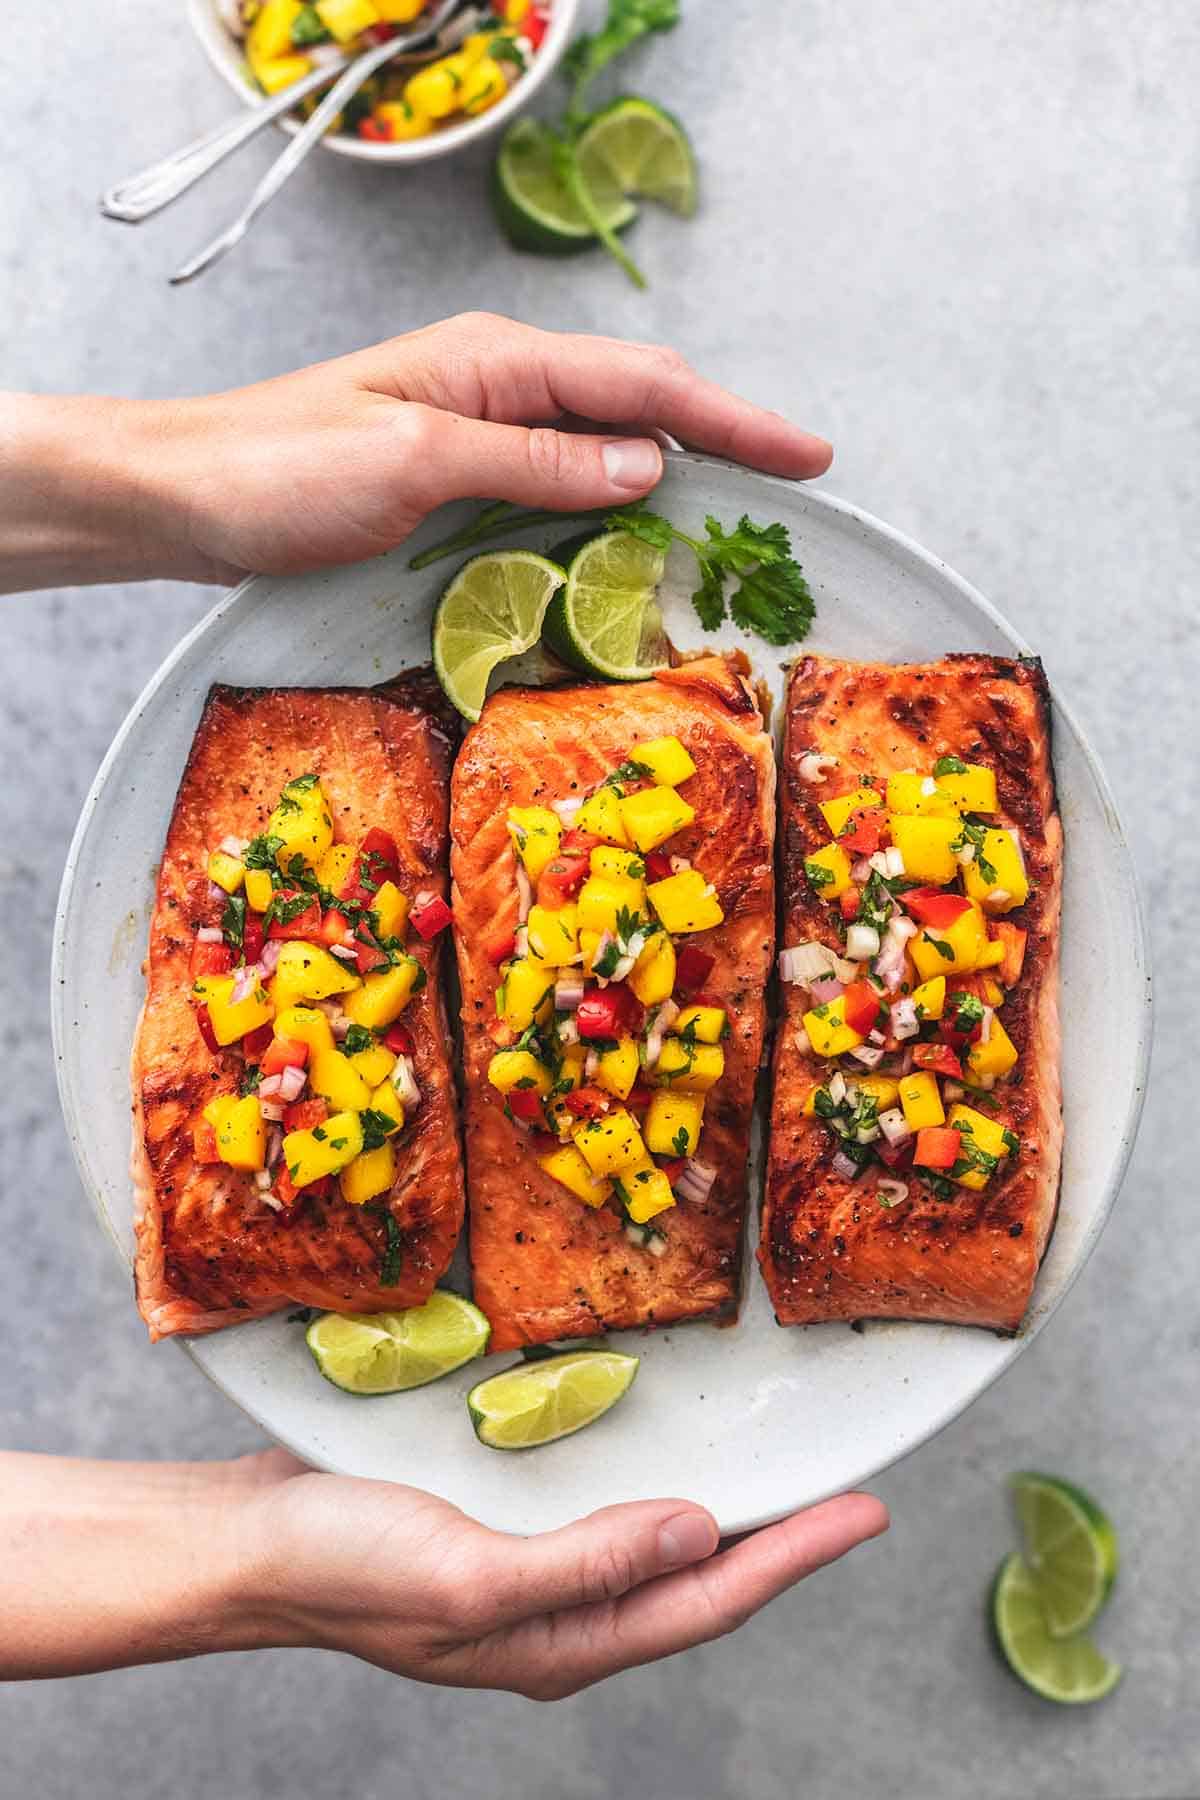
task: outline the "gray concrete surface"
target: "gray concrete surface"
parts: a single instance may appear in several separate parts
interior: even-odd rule
[[[100,1800],[261,1800],[277,1795],[602,1797],[917,1800],[1170,1800],[1200,1791],[1194,1505],[1200,1240],[1194,1171],[1195,921],[1197,342],[1200,290],[1195,97],[1200,88],[1200,19],[1193,0],[869,4],[684,1],[688,22],[627,77],[681,112],[695,134],[706,183],[698,222],[646,219],[636,240],[654,285],[639,297],[603,259],[560,266],[515,258],[497,241],[483,199],[485,156],[394,179],[316,157],[236,257],[191,289],[169,291],[164,274],[226,214],[275,146],[258,144],[192,199],[138,234],[98,220],[96,189],[221,116],[230,103],[169,6],[68,4],[5,19],[0,220],[0,374],[7,385],[168,395],[236,384],[477,304],[537,321],[675,341],[705,370],[825,431],[839,446],[830,485],[923,540],[978,582],[1038,645],[1103,755],[1143,870],[1160,975],[1158,1049],[1143,1135],[1114,1221],[1086,1276],[1029,1356],[942,1438],[878,1482],[895,1515],[892,1535],[785,1598],[737,1637],[548,1710],[508,1698],[424,1690],[318,1653],[232,1658],[0,1692],[0,1794]],[[16,599],[0,609],[0,843],[5,1257],[0,1262],[0,1432],[7,1445],[107,1455],[214,1456],[255,1443],[255,1432],[172,1347],[147,1348],[122,1276],[90,1218],[60,1129],[47,1035],[46,980],[54,892],[78,805],[110,737],[145,677],[212,596],[156,586]],[[1081,1715],[1052,1710],[1021,1691],[992,1660],[982,1627],[982,1591],[1010,1536],[999,1482],[1022,1464],[1062,1469],[1101,1494],[1121,1528],[1126,1568],[1100,1636],[1129,1672],[1113,1700]]]

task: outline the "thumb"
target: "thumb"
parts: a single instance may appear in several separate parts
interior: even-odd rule
[[[621,1504],[602,1509],[559,1530],[517,1541],[492,1533],[493,1555],[487,1577],[496,1624],[506,1624],[547,1612],[617,1598],[659,1576],[704,1560],[718,1548],[719,1531],[710,1513],[695,1504],[678,1500]]]
[[[471,419],[425,407],[418,436],[425,440],[417,484],[428,490],[421,496],[430,508],[449,500],[485,497],[548,510],[575,511],[622,504],[649,492],[663,476],[662,452],[653,438],[577,434],[548,427],[527,428]]]

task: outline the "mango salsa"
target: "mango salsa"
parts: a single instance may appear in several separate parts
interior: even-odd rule
[[[703,1119],[705,1101],[702,1096],[677,1091],[673,1088],[660,1090],[655,1093],[646,1116],[644,1133],[647,1149],[654,1155],[673,1157],[693,1155],[698,1145]]]
[[[845,851],[839,844],[831,842],[815,851],[812,856],[805,859],[805,873],[810,885],[821,898],[829,900],[836,899],[851,885],[851,862]]]
[[[819,809],[824,817],[832,837],[837,839],[845,829],[853,813],[864,809],[878,807],[883,804],[883,797],[876,788],[860,784],[845,794],[820,803]]]
[[[660,1004],[671,996],[675,983],[677,959],[673,942],[666,930],[653,933],[640,954],[628,979],[629,985],[639,1000],[647,1007]]]
[[[697,768],[689,753],[678,737],[669,736],[634,745],[629,754],[630,761],[647,769],[656,785],[674,787],[694,774]]]
[[[206,1006],[217,1043],[223,1047],[234,1043],[250,1032],[271,1021],[275,1010],[271,999],[261,983],[254,983],[245,998],[235,1002],[232,998],[236,977],[230,975],[203,977],[194,984],[193,995]]]
[[[672,787],[655,787],[639,790],[622,798],[619,802],[622,820],[629,840],[638,850],[648,853],[694,822],[696,812]]]
[[[724,914],[716,893],[699,870],[691,868],[647,885],[647,896],[665,930],[673,935],[682,935],[709,929],[723,922]]]
[[[1028,897],[1029,883],[1022,858],[1011,832],[1006,829],[990,828],[984,832],[982,846],[975,859],[966,866],[964,880],[967,893],[990,914],[997,915],[1008,912],[1023,904]],[[986,862],[990,873],[985,876],[981,867]]]
[[[394,1183],[396,1171],[396,1153],[391,1141],[386,1140],[373,1149],[361,1152],[343,1170],[341,1176],[341,1197],[349,1204],[360,1206],[382,1193],[389,1191]]]
[[[286,1134],[283,1139],[283,1158],[294,1187],[301,1188],[343,1169],[362,1152],[363,1132],[359,1113],[348,1111],[331,1115],[322,1125]]]
[[[652,1218],[677,1205],[667,1176],[647,1158],[622,1170],[614,1179],[624,1201],[629,1220],[638,1224],[644,1224]]]
[[[613,1192],[611,1181],[594,1175],[579,1150],[574,1144],[569,1144],[539,1158],[539,1165],[547,1173],[590,1207],[597,1208],[604,1205]]]
[[[575,824],[576,828],[599,838],[612,845],[629,848],[630,843],[623,820],[619,796],[611,785],[604,785],[586,799],[576,815]]]
[[[426,985],[426,975],[423,965],[412,956],[404,956],[394,967],[367,975],[353,992],[349,993],[344,1003],[345,1012],[353,1022],[382,1031],[397,1018],[412,997]]]
[[[574,1132],[574,1142],[593,1175],[608,1176],[645,1160],[645,1146],[636,1121],[625,1108],[616,1107],[598,1119],[587,1122]]]
[[[282,839],[282,845],[277,854],[280,865],[284,869],[297,854],[310,866],[318,864],[333,843],[333,826],[327,800],[316,775],[306,774],[291,781],[283,788],[280,800],[268,821],[267,836]]]
[[[548,808],[537,806],[522,807],[513,806],[508,809],[507,828],[516,853],[520,859],[531,882],[535,884],[548,863],[558,854],[562,828],[559,817]]]
[[[678,1092],[707,1092],[724,1074],[724,1053],[719,1045],[688,1044],[676,1037],[668,1037],[664,1042],[654,1073],[657,1080],[666,1083]]]

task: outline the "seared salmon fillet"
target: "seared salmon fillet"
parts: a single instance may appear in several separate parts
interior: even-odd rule
[[[872,1317],[940,1320],[1014,1331],[1022,1321],[1055,1218],[1062,1148],[1058,982],[1062,835],[1053,782],[1047,685],[1038,662],[981,655],[951,655],[931,664],[894,666],[803,657],[792,668],[787,691],[781,803],[781,966],[787,977],[790,948],[812,944],[834,949],[843,965],[812,994],[795,975],[786,980],[775,1052],[769,1167],[758,1259],[780,1324]],[[807,1023],[820,1036],[865,1001],[860,1030],[870,1023],[873,961],[844,966],[856,942],[849,937],[880,831],[911,858],[949,854],[961,866],[922,888],[920,871],[882,886],[891,850],[875,849],[875,924],[887,955],[888,931],[911,934],[893,949],[905,979],[873,984],[884,999],[874,1032],[858,1039],[866,1060],[818,1055]],[[931,848],[909,818],[894,825],[895,809],[956,818],[939,784],[971,783],[986,801],[979,814],[966,807]],[[849,820],[851,876],[828,848],[833,831],[820,806],[854,790],[869,804]],[[952,913],[973,893],[979,904],[958,919],[958,930],[986,930],[990,941],[957,973]],[[888,1137],[879,1129],[872,1099],[855,1114],[869,1068]],[[838,1138],[856,1122],[865,1125],[866,1145]],[[874,782],[879,804],[855,786]]]
[[[735,1312],[738,1301],[751,1111],[764,1031],[764,994],[773,955],[774,761],[758,706],[747,680],[725,659],[706,656],[637,684],[500,690],[465,739],[452,781],[451,848],[456,942],[462,991],[471,1257],[476,1301],[491,1321],[493,1349]],[[679,788],[696,817],[668,840],[671,855],[693,861],[716,893],[724,921],[679,940],[712,966],[702,985],[728,1018],[723,1076],[706,1096],[699,1155],[716,1173],[706,1199],[681,1201],[652,1221],[663,1230],[652,1254],[632,1242],[619,1203],[586,1204],[540,1166],[536,1138],[509,1115],[505,1096],[488,1081],[496,1045],[511,1042],[496,1017],[497,952],[518,924],[518,872],[506,819],[509,807],[538,807],[586,795],[609,777],[642,741],[678,739],[696,766]]]
[[[229,835],[248,840],[263,832],[285,784],[316,773],[339,839],[354,845],[374,827],[395,839],[400,881],[408,898],[423,889],[445,896],[449,774],[456,731],[431,673],[415,672],[375,689],[273,689],[214,687],[208,696],[171,817],[151,922],[146,997],[133,1052],[137,1300],[152,1337],[207,1332],[297,1303],[340,1311],[402,1308],[423,1302],[450,1261],[464,1213],[463,1176],[439,974],[439,939],[407,945],[429,978],[404,1011],[421,1099],[395,1141],[396,1171],[392,1186],[367,1206],[346,1204],[336,1186],[328,1198],[307,1198],[290,1213],[272,1210],[249,1171],[198,1158],[194,1137],[205,1107],[215,1096],[236,1094],[247,1065],[236,1045],[212,1051],[198,1030],[190,961],[198,929],[216,937],[224,900],[207,878],[208,854]]]

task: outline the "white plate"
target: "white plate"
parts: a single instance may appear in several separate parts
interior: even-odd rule
[[[1098,1239],[1127,1161],[1141,1105],[1151,1033],[1147,952],[1130,859],[1105,781],[1076,724],[1055,697],[1054,753],[1067,846],[1062,998],[1066,1142],[1061,1211],[1023,1335],[1009,1341],[975,1329],[908,1323],[778,1329],[748,1250],[745,1305],[734,1328],[695,1325],[613,1340],[643,1357],[638,1382],[616,1411],[589,1431],[529,1455],[498,1455],[475,1442],[463,1399],[472,1382],[511,1359],[496,1357],[413,1394],[363,1400],[344,1395],[317,1375],[298,1327],[281,1315],[188,1343],[188,1352],[221,1388],[277,1439],[324,1468],[419,1483],[499,1527],[520,1531],[546,1528],[611,1501],[683,1493],[708,1505],[726,1531],[740,1530],[867,1479],[946,1425],[1019,1355],[1069,1288]],[[132,1253],[127,1058],[137,1012],[154,875],[179,778],[209,684],[372,683],[428,656],[430,608],[453,561],[415,575],[406,566],[412,546],[367,564],[304,578],[256,578],[225,599],[162,665],[121,728],[88,795],[66,866],[55,934],[52,1009],[62,1107],[84,1184],[122,1255]],[[936,559],[855,508],[823,494],[691,455],[673,456],[655,502],[685,528],[700,530],[706,510],[730,521],[743,512],[786,523],[819,602],[813,650],[866,658],[928,659],[956,649],[1018,654],[1029,650],[984,599]],[[682,581],[667,600],[667,624],[682,645],[701,640]],[[741,640],[778,694],[786,656]],[[465,509],[444,512],[413,541],[418,548],[458,522]]]

